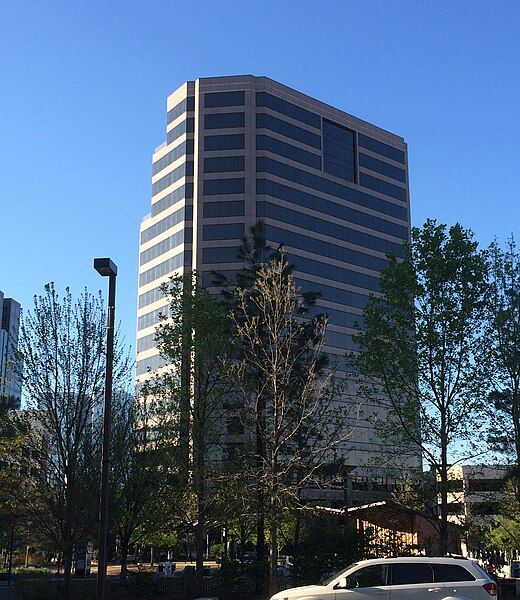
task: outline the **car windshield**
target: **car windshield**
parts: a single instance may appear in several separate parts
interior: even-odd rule
[[[335,573],[331,576],[323,581],[323,582],[320,584],[324,586],[328,585],[343,573],[356,566],[357,566],[358,563],[353,563],[347,567]]]

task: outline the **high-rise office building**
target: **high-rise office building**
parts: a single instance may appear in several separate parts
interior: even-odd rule
[[[321,295],[314,310],[330,314],[325,349],[345,371],[345,351],[353,349],[352,337],[369,295],[379,290],[379,272],[385,265],[385,253],[403,254],[402,242],[409,239],[410,219],[406,143],[400,137],[265,77],[236,76],[197,79],[186,83],[168,97],[166,141],[153,152],[151,213],[143,219],[140,230],[139,289],[137,329],[137,380],[145,378],[148,368],[155,369],[162,365],[153,337],[160,312],[166,313],[166,302],[158,288],[170,275],[194,268],[203,275],[204,284],[210,284],[213,269],[231,276],[240,266],[236,254],[241,239],[258,219],[264,220],[266,237],[272,248],[283,242],[302,291],[319,291]],[[372,420],[379,407],[363,406],[346,425],[355,429],[344,449],[349,465],[380,465],[384,450],[376,438]],[[419,466],[419,457],[408,458],[409,466]],[[356,404],[355,392],[343,400]]]
[[[20,317],[20,304],[11,298],[6,298],[0,290],[0,314],[1,318],[0,339],[0,401],[7,403],[8,407],[12,409],[19,410],[21,405],[21,385],[20,370],[18,366],[20,363],[20,358],[17,354],[19,325]]]

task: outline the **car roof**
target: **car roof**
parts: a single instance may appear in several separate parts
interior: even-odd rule
[[[371,559],[360,561],[355,565],[379,563],[384,561],[384,563],[407,562],[422,562],[445,563],[453,562],[454,563],[466,564],[474,562],[476,560],[463,557],[440,557],[418,556],[402,556],[404,557],[382,558]]]

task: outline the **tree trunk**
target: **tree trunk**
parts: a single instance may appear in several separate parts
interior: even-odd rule
[[[516,456],[516,462],[517,468],[514,473],[515,479],[513,489],[516,496],[516,501],[520,506],[520,388],[518,380],[516,380],[513,385],[512,402],[512,416],[514,432]]]
[[[255,426],[255,460],[257,472],[256,483],[257,514],[256,525],[256,549],[258,566],[255,585],[255,594],[258,596],[265,594],[265,580],[266,550],[265,527],[265,494],[264,483],[265,461],[264,426],[264,409],[265,401],[261,396],[258,400],[258,407],[255,417],[256,421]]]
[[[196,590],[197,594],[201,593],[203,585],[204,561],[205,523],[206,498],[205,495],[205,448],[204,431],[202,425],[205,419],[199,418],[199,423],[197,423],[195,455],[195,479],[197,502],[196,551]]]
[[[192,293],[192,284],[188,277],[185,283],[185,288],[183,294],[183,304],[185,303],[183,310],[183,320],[182,327],[183,331],[182,352],[181,381],[179,408],[179,434],[180,466],[181,478],[186,484],[188,481],[189,473],[190,451],[190,435],[192,391],[192,377],[191,373],[192,363],[192,341],[193,334],[190,319],[191,312],[190,307],[190,301]]]
[[[276,504],[276,499],[271,497],[270,504],[270,534],[269,549],[270,547],[269,556],[269,594],[272,595],[278,591],[278,577],[277,573],[278,561],[277,525]]]
[[[258,474],[256,484],[257,506],[257,524],[256,528],[257,538],[257,557],[259,562],[264,562],[266,555],[265,526],[265,504],[263,475],[265,454],[263,437],[264,435],[263,421],[264,417],[264,402],[263,398],[259,398],[258,403],[258,410],[256,416],[255,432],[256,442],[256,459]]]
[[[152,544],[150,547],[150,566],[153,567],[154,563],[154,549]]]
[[[440,511],[439,534],[439,556],[445,556],[448,552],[448,502],[447,498],[448,494],[448,473],[447,452],[447,448],[443,447],[441,451],[440,480],[439,493],[440,491]]]
[[[71,575],[72,569],[73,549],[73,545],[68,544],[64,547],[63,554],[64,576],[64,598],[69,600],[71,592]]]
[[[127,559],[129,543],[129,536],[125,535],[121,538],[121,563],[120,576],[121,580],[126,579],[128,571],[127,564]]]

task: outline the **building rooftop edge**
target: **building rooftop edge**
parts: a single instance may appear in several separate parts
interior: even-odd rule
[[[251,82],[262,82],[298,97],[310,103],[319,105],[325,110],[337,111],[345,116],[373,129],[376,130],[389,139],[393,139],[401,144],[407,145],[403,137],[368,121],[351,114],[344,110],[277,81],[266,76],[257,76],[250,74],[240,74],[237,75],[201,77],[194,80],[190,80],[186,81],[176,88],[168,97],[178,94],[180,90],[190,85],[194,85],[198,82],[205,82],[213,84],[222,83],[231,80],[236,80],[244,83]]]

